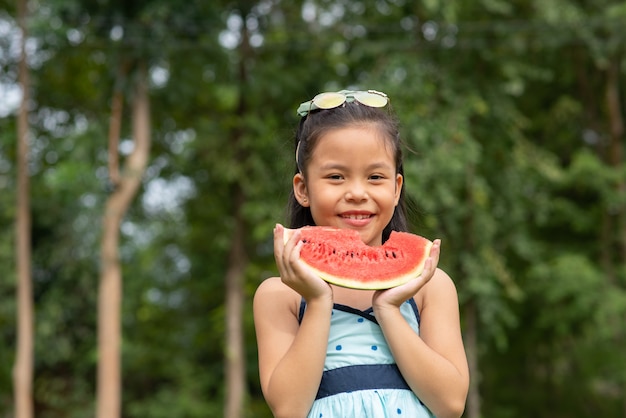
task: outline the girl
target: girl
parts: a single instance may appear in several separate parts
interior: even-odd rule
[[[421,276],[401,286],[381,291],[356,290],[330,285],[308,270],[299,260],[301,243],[298,231],[284,245],[282,225],[274,229],[274,252],[280,276],[265,280],[258,288],[254,300],[254,316],[257,338],[261,387],[267,402],[276,417],[294,418],[399,417],[460,417],[463,412],[469,384],[469,372],[461,336],[457,294],[455,287],[448,275],[437,267],[441,242],[436,239]],[[298,228],[307,225],[329,226],[357,230],[365,243],[374,246],[382,245],[392,230],[408,230],[404,210],[402,157],[397,124],[386,108],[389,100],[385,94],[375,91],[345,91],[323,93],[300,105],[298,112],[302,117],[296,135],[296,169],[290,201],[290,228]]]

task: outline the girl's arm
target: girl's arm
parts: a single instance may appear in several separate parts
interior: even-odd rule
[[[275,255],[281,278],[272,278],[264,281],[256,291],[253,307],[258,349],[260,380],[263,394],[275,417],[297,418],[306,416],[311,408],[321,380],[329,333],[333,300],[330,286],[306,270],[299,261],[299,235],[295,234],[287,244],[283,246],[281,226],[275,234]],[[307,302],[307,312],[300,325],[298,321],[299,304],[303,296]]]
[[[400,370],[412,390],[437,418],[460,417],[464,410],[469,384],[469,371],[461,334],[457,292],[454,285],[447,273],[435,268],[439,245],[436,245],[436,257],[428,262],[427,275],[403,286],[375,295],[373,304],[376,316]],[[410,291],[420,289],[415,298],[421,300],[420,317],[420,335],[416,334],[401,314],[398,305],[407,298],[398,296]]]
[[[275,417],[295,418],[306,416],[312,405],[321,380],[326,352],[332,307],[332,299],[325,303],[322,299],[307,301],[307,312],[300,325],[297,318],[301,297],[283,284],[279,278],[272,278],[263,282],[259,287],[254,298],[254,317],[258,349],[260,380],[264,396]]]

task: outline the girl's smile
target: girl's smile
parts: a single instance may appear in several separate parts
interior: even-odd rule
[[[316,144],[305,173],[298,173],[294,178],[294,192],[301,205],[309,207],[316,225],[331,226],[358,230],[363,241],[370,245],[382,245],[382,230],[390,221],[398,201],[403,179],[397,172],[393,153],[376,124],[366,124],[332,130],[320,137]]]
[[[357,212],[352,212],[346,213],[339,214],[345,224],[350,226],[354,228],[361,228],[367,225],[373,217],[374,215],[370,213]]]

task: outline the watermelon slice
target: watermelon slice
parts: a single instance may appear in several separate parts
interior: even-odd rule
[[[375,247],[369,246],[362,242],[358,232],[354,230],[323,227],[302,227],[301,238],[304,243],[300,253],[301,260],[325,281],[343,287],[366,290],[385,289],[401,285],[419,276],[429,255],[432,244],[431,240],[409,233],[392,231],[388,240],[381,246]],[[284,228],[284,242],[286,243],[296,230]]]

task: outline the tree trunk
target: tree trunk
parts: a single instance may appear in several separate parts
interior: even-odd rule
[[[148,160],[150,148],[150,115],[146,68],[140,67],[135,94],[133,101],[132,130],[135,148],[125,161],[124,169],[114,190],[107,201],[103,221],[103,233],[101,245],[101,273],[98,300],[98,347],[99,355],[97,385],[97,418],[117,418],[121,416],[121,363],[120,359],[122,282],[121,269],[118,251],[119,242],[120,224],[140,185]],[[111,118],[111,130],[119,129],[120,114]],[[121,106],[113,101],[114,111],[121,111]]]
[[[478,348],[478,310],[473,296],[466,303],[463,313],[464,314],[465,326],[463,330],[464,340],[470,375],[470,382],[466,410],[467,408],[466,416],[469,418],[480,418],[482,405],[480,390],[480,378]],[[465,235],[464,250],[471,254],[476,252],[474,213],[470,210],[464,222]],[[466,205],[470,208],[475,207],[474,198],[474,191],[475,167],[471,165],[466,168]],[[471,273],[465,271],[465,267],[461,266],[460,270],[463,277],[468,277]]]
[[[611,61],[608,68],[607,75],[606,102],[609,120],[608,119],[610,138],[607,157],[610,166],[618,171],[624,161],[623,154],[623,146],[625,129],[620,94],[621,56],[619,55]],[[618,219],[617,226],[618,260],[626,260],[626,208],[623,204],[618,208],[617,215]],[[618,194],[622,195],[626,194],[626,179],[621,178],[616,186]]]
[[[624,162],[623,153],[623,146],[625,129],[620,96],[621,54],[617,54],[611,61],[607,69],[606,101],[610,139],[607,158],[610,166],[616,170],[620,169]],[[613,241],[617,243],[616,250],[616,254],[612,259],[624,261],[626,258],[626,205],[622,204],[617,209],[615,216],[616,237]],[[622,416],[626,417],[626,371],[623,371],[622,388]],[[621,178],[616,185],[616,191],[619,196],[626,196],[626,179]],[[626,336],[623,332],[616,336],[616,346],[623,346]],[[617,278],[614,274],[613,281],[616,286],[624,286],[624,283],[617,283]],[[608,240],[605,245],[610,246],[613,240]],[[626,322],[626,318],[622,318],[622,323]],[[608,212],[605,216],[611,216]]]
[[[606,107],[598,101],[600,97],[597,93],[587,68],[588,55],[581,48],[575,52],[575,65],[577,77],[577,85],[581,95],[580,103],[584,104],[585,124],[598,133],[605,131],[606,127],[601,110]],[[613,258],[613,249],[611,244],[614,231],[614,218],[606,207],[601,216],[600,228],[598,230],[598,240],[601,244],[599,258],[600,265],[605,275],[610,282],[615,282],[616,273]],[[605,103],[611,108],[610,114],[619,115],[618,101],[617,92],[607,83],[605,94]],[[597,154],[605,163],[610,159],[609,155],[610,147],[602,140],[598,140],[594,147]],[[615,125],[609,121],[610,126]],[[620,126],[616,122],[615,127]]]
[[[467,302],[463,311],[463,316],[465,320],[464,335],[464,339],[471,379],[469,388],[466,412],[467,418],[481,418],[481,397],[479,387],[479,381],[480,381],[477,343],[478,339],[477,334],[478,330],[477,323],[476,303],[472,300]]]
[[[225,418],[241,418],[246,393],[245,386],[245,365],[243,318],[244,290],[244,277],[247,261],[245,245],[245,233],[244,222],[242,213],[245,200],[245,193],[238,181],[233,188],[233,213],[235,221],[235,226],[229,254],[229,265],[226,277],[226,315],[227,319],[226,354],[226,385]],[[247,67],[250,51],[248,33],[245,24],[242,30],[242,41],[239,48],[239,73],[240,93],[237,114],[242,122],[247,110],[245,91],[248,79]],[[242,149],[241,139],[244,134],[244,128],[241,122],[233,132],[231,144],[235,148],[236,162],[243,165],[247,159],[247,153]]]
[[[226,310],[227,332],[226,357],[226,397],[225,418],[236,418],[241,417],[245,393],[245,359],[243,335],[243,308],[244,300],[243,281],[247,259],[245,248],[245,238],[244,223],[241,217],[244,195],[241,187],[237,184],[235,194],[235,227],[231,243],[229,258],[229,265],[226,277]]]
[[[122,80],[126,79],[127,73],[126,67],[122,64],[119,65],[118,77],[111,101],[111,114],[109,123],[108,146],[108,161],[109,179],[113,188],[117,188],[120,182],[119,165],[119,157],[118,150],[121,131],[123,104],[123,84]]]
[[[29,90],[29,72],[26,59],[25,45],[27,34],[26,22],[27,8],[26,0],[18,0],[17,8],[19,25],[22,33],[19,67],[19,82],[23,93],[18,115],[17,132],[17,192],[16,237],[17,291],[17,334],[16,357],[13,373],[15,418],[33,418],[33,406],[32,393],[34,344],[33,331],[34,311],[32,295],[31,247],[30,186],[28,164],[29,145],[28,112]]]

